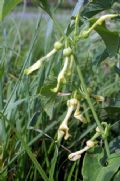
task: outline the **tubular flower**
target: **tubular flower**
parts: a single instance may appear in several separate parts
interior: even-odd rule
[[[90,148],[94,147],[95,146],[95,142],[91,140],[88,140],[86,143],[86,145]]]
[[[107,19],[115,18],[116,17],[120,15],[118,14],[106,14],[108,15],[104,15],[99,18],[89,29],[80,33],[79,38],[87,38],[93,29],[94,30],[98,25],[102,25],[102,23]]]
[[[86,142],[86,146],[82,149],[79,151],[77,151],[73,153],[69,154],[68,159],[72,161],[74,161],[78,160],[81,156],[81,154],[93,147],[95,146],[95,142],[91,140],[89,140]]]
[[[74,98],[69,100],[68,99],[67,104],[68,108],[67,113],[65,117],[58,130],[58,136],[57,140],[59,141],[60,140],[64,137],[65,141],[66,140],[70,137],[68,125],[68,122],[70,118],[72,113],[76,107],[78,102],[78,100]]]
[[[66,80],[66,78],[65,78],[67,74],[69,68],[70,62],[70,57],[72,53],[72,49],[69,47],[63,50],[63,55],[65,58],[64,65],[58,76],[57,81],[57,86],[53,89],[51,90],[54,92],[58,92],[58,91],[62,82],[63,84]]]
[[[74,161],[78,160],[81,156],[81,154],[88,150],[89,148],[90,147],[86,146],[84,148],[79,151],[77,151],[73,153],[69,154],[68,158],[69,160]]]
[[[100,131],[99,127],[96,127],[96,131],[97,133],[101,133],[101,129]]]
[[[74,57],[72,54],[70,57],[70,61],[69,66],[67,71],[67,75],[68,77],[71,76],[73,67]]]
[[[54,92],[58,92],[59,89],[62,82],[63,83],[65,80],[65,74],[66,74],[69,63],[69,57],[65,57],[65,60],[63,68],[60,72],[57,79],[57,86],[53,89],[51,90]]]
[[[40,60],[39,60],[27,69],[24,70],[24,73],[27,75],[31,74],[32,72],[40,68],[43,62],[41,58]]]
[[[54,54],[61,49],[63,45],[62,44],[62,43],[57,41],[57,42],[54,43],[54,49],[49,52],[48,54],[41,58],[35,63],[27,69],[24,70],[24,73],[28,75],[32,73],[34,71],[40,68],[42,64],[45,60],[49,58]]]

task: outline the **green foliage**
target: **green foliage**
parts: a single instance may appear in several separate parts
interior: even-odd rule
[[[89,17],[91,17],[97,14],[97,13],[101,13],[100,12],[111,8],[115,1],[116,2],[119,0],[104,0],[106,1],[102,0],[98,1],[100,0],[94,0],[89,3],[88,4],[83,11],[83,15]]]
[[[120,136],[119,136],[115,138],[110,142],[110,149],[111,153],[117,152],[118,154],[120,151]],[[116,121],[116,128],[117,126],[119,130],[119,125]],[[116,130],[115,128],[113,128],[117,131],[117,127]]]
[[[7,14],[9,13],[15,8],[17,4],[21,2],[21,0],[1,0],[0,5],[0,20],[2,20],[5,16],[9,15]]]
[[[53,112],[55,105],[56,93],[53,93],[51,90],[55,87],[56,83],[56,81],[55,77],[51,76],[50,77],[49,79],[45,81],[44,85],[41,89],[41,93],[40,91],[41,97],[41,104],[43,108],[50,118],[51,120],[53,116]]]
[[[36,6],[36,4],[40,6],[43,10],[49,14],[50,17],[51,15],[51,11],[49,6],[50,6],[48,2],[48,0],[32,0],[33,4],[35,4]]]
[[[114,181],[119,181],[120,175],[120,171],[118,171],[118,172],[115,176],[113,180]]]
[[[112,57],[110,56],[115,56],[117,53],[119,49],[119,34],[116,32],[112,32],[104,27],[105,26],[98,26],[100,27],[96,27],[96,30],[98,33],[102,38],[105,43],[109,56]]]
[[[84,156],[83,167],[83,171],[82,169],[83,176],[83,180],[86,181],[97,181],[95,180],[99,181],[103,181],[106,180],[110,181],[119,168],[120,162],[120,157],[118,153],[118,155],[116,154],[111,154],[111,155],[107,161],[107,165],[103,165],[102,167],[102,162],[101,160],[103,159],[104,155],[103,151],[98,148],[96,149],[92,152],[90,153],[86,153],[85,158]]]

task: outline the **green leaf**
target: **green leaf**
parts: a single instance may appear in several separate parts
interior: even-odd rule
[[[56,96],[53,92],[51,95],[52,96],[44,97],[46,96],[41,96],[41,104],[44,110],[50,118],[51,119],[52,119],[54,107],[55,105],[55,100]]]
[[[0,173],[0,181],[7,181],[7,174],[8,176],[7,170],[2,173]],[[2,167],[1,166],[1,168],[2,168]]]
[[[119,136],[115,138],[110,142],[109,146],[110,148],[110,152],[112,153],[116,152],[117,154],[119,152],[120,154],[120,136]],[[118,124],[117,126],[119,127]]]
[[[42,96],[47,96],[47,97],[53,94],[53,92],[51,92],[51,88],[52,90],[55,86],[56,88],[57,80],[54,76],[50,75],[49,78],[46,79],[44,83],[44,86],[42,87],[40,92]]]
[[[67,181],[71,181],[72,180],[72,176],[76,166],[76,162],[75,161],[71,167],[71,169],[68,175]]]
[[[110,57],[115,56],[118,51],[119,47],[119,34],[117,32],[113,32],[109,30],[103,25],[99,26],[98,25],[95,29],[100,36],[101,36],[105,44]]]
[[[109,55],[107,51],[107,49],[103,50],[103,51],[99,53],[100,54],[96,56],[94,62],[95,65],[98,65],[106,59]]]
[[[119,67],[115,65],[114,68],[115,72],[120,76],[120,68]]]
[[[103,25],[97,25],[94,29],[101,37],[103,40],[106,46],[106,50],[103,53],[101,58],[104,60],[108,56],[112,57],[116,55],[119,49],[120,43],[120,38],[118,32],[112,31],[111,31],[108,29],[107,28],[105,23],[105,22],[101,24]],[[92,18],[90,21],[90,25],[92,26],[98,19],[99,18]]]
[[[99,151],[97,148],[96,152],[90,153],[86,153],[83,161],[83,165],[82,170],[83,180],[86,181],[95,181],[97,177],[98,171],[99,168],[101,167],[100,160],[103,156],[103,152],[100,148]]]
[[[51,89],[53,89],[56,85],[56,78],[52,76],[50,76],[45,82],[43,87],[42,87],[40,92],[41,98],[41,103],[43,107],[44,110],[50,118],[51,119],[52,119],[54,107],[55,105],[56,93],[52,92]]]
[[[113,138],[109,144],[111,154],[112,152],[116,152],[119,151],[120,153],[120,137],[118,136],[119,137],[115,137],[114,140]],[[115,134],[113,135],[119,135],[120,125],[120,120],[117,121],[111,125],[111,132]],[[115,116],[115,120],[118,120],[116,118]],[[119,120],[119,117],[118,118]]]
[[[49,171],[49,181],[54,181],[53,177],[56,171],[55,167],[56,167],[57,160],[58,156],[58,149],[56,146],[53,157],[51,161],[51,167]]]
[[[49,16],[52,17],[52,14],[50,10],[50,6],[48,2],[48,0],[39,0],[41,1],[36,0],[41,8],[47,13],[48,13]]]
[[[82,15],[87,17],[91,17],[97,14],[97,13],[101,13],[100,12],[105,10],[110,9],[114,2],[118,2],[115,0],[93,0],[93,1],[87,4],[87,6],[85,6],[84,11],[83,9]]]
[[[21,142],[23,147],[27,153],[34,165],[38,171],[39,175],[40,174],[44,181],[48,181],[48,178],[45,172],[40,164],[37,160],[35,156],[32,152],[30,148],[26,142],[25,142],[20,133],[19,133],[15,130],[16,131],[16,135],[17,135]]]
[[[111,117],[113,113],[113,116],[118,113],[120,116],[120,105],[116,105],[112,106],[113,105],[106,107],[104,107],[104,108],[109,115],[110,113]]]
[[[48,181],[48,178],[40,163],[37,161],[35,154],[32,153],[31,149],[28,144],[29,143],[25,142],[22,134],[16,130],[16,127],[15,129],[11,121],[9,121],[5,115],[1,112],[0,113],[0,118],[3,118],[5,122],[6,121],[11,127],[11,128],[21,142],[24,149],[30,158],[32,162],[37,170],[39,174],[44,181]],[[4,176],[5,176],[3,171],[2,173],[4,178]],[[1,172],[0,175],[1,176]],[[3,180],[0,180],[1,181]],[[1,179],[1,177],[0,178]]]
[[[114,181],[120,181],[120,170],[115,176],[113,180]]]
[[[1,80],[4,74],[4,67],[0,65],[0,78]]]
[[[106,181],[104,180],[110,181],[113,176],[117,171],[120,165],[120,154],[111,154],[110,158],[107,161],[108,165],[107,166],[103,166],[101,163],[101,159],[102,159],[104,155],[103,150],[99,149],[101,148],[97,148],[92,152],[86,153],[84,158],[82,172],[83,177],[83,181]]]
[[[6,16],[15,8],[17,4],[21,2],[21,0],[0,0],[0,20],[1,20]]]

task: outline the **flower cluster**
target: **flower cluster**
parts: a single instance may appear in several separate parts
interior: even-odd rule
[[[44,61],[48,59],[57,52],[62,49],[63,49],[63,65],[62,69],[59,73],[57,79],[57,83],[56,87],[51,90],[52,91],[56,93],[59,93],[62,84],[67,82],[67,78],[71,76],[72,72],[72,68],[73,66],[74,60],[77,62],[74,55],[75,45],[80,39],[88,37],[89,35],[97,26],[102,24],[105,20],[109,18],[113,18],[119,16],[118,14],[112,14],[104,15],[102,16],[98,19],[91,25],[92,21],[90,23],[91,27],[84,31],[79,32],[80,13],[76,16],[75,25],[74,39],[72,36],[69,39],[68,37],[64,39],[62,36],[61,40],[54,43],[54,47],[48,54],[41,58],[35,63],[27,69],[25,70],[25,74],[29,75],[30,74],[34,71],[40,68]],[[87,100],[88,104],[91,109],[93,116],[96,121],[96,122],[99,127],[96,128],[96,133],[91,139],[86,142],[86,146],[82,149],[81,150],[74,153],[72,153],[67,157],[71,160],[74,161],[80,158],[82,153],[83,153],[93,147],[97,144],[96,139],[97,137],[101,135],[104,140],[107,138],[109,131],[110,125],[107,125],[107,123],[101,123],[98,118],[93,106],[90,98],[94,98],[97,102],[104,102],[105,100],[106,99],[102,96],[98,95],[92,95],[90,89],[87,90],[82,73],[80,69],[78,69],[77,68],[81,83],[81,90],[79,87],[79,92],[83,98]],[[71,117],[73,112],[74,112],[74,117],[79,120],[81,121],[79,122],[86,123],[86,119],[81,112],[80,107],[80,100],[74,96],[74,97],[67,101],[67,105],[68,109],[65,117],[58,129],[58,132],[57,141],[61,141],[62,137],[66,140],[70,137],[68,123]]]

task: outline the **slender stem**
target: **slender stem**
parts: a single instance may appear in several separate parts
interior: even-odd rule
[[[91,121],[89,117],[88,111],[86,111],[87,107],[85,103],[83,105],[84,112],[82,113],[84,113],[88,123],[92,122]]]
[[[80,12],[78,12],[78,13],[75,20],[75,26],[74,35],[76,39],[77,34],[78,36],[79,30],[79,24],[80,16]]]
[[[80,67],[78,66],[79,64],[76,58],[75,57],[75,61],[77,69],[77,70],[79,77],[80,80],[83,88],[86,95],[86,99],[88,103],[93,114],[94,118],[95,119],[98,126],[101,131],[103,132],[103,129],[97,115],[94,109],[94,107],[90,99],[89,94],[88,94],[86,85],[84,81],[82,73]]]
[[[67,37],[63,30],[62,29],[55,17],[52,15],[52,19],[54,23],[58,30],[64,38],[65,39],[67,39]]]
[[[84,91],[86,95],[86,99],[91,110],[94,118],[98,126],[102,133],[103,133],[104,130],[100,122],[96,112],[95,111],[94,107],[92,103],[88,93],[87,90],[86,84],[85,84],[83,76],[81,70],[79,66],[79,62],[78,62],[77,58],[75,58],[75,62],[77,70],[79,77],[80,80],[83,87]],[[107,139],[104,140],[106,152],[108,157],[109,157],[110,153],[108,144]]]
[[[107,139],[104,139],[104,142],[106,151],[108,158],[110,156],[110,152],[108,143]]]

